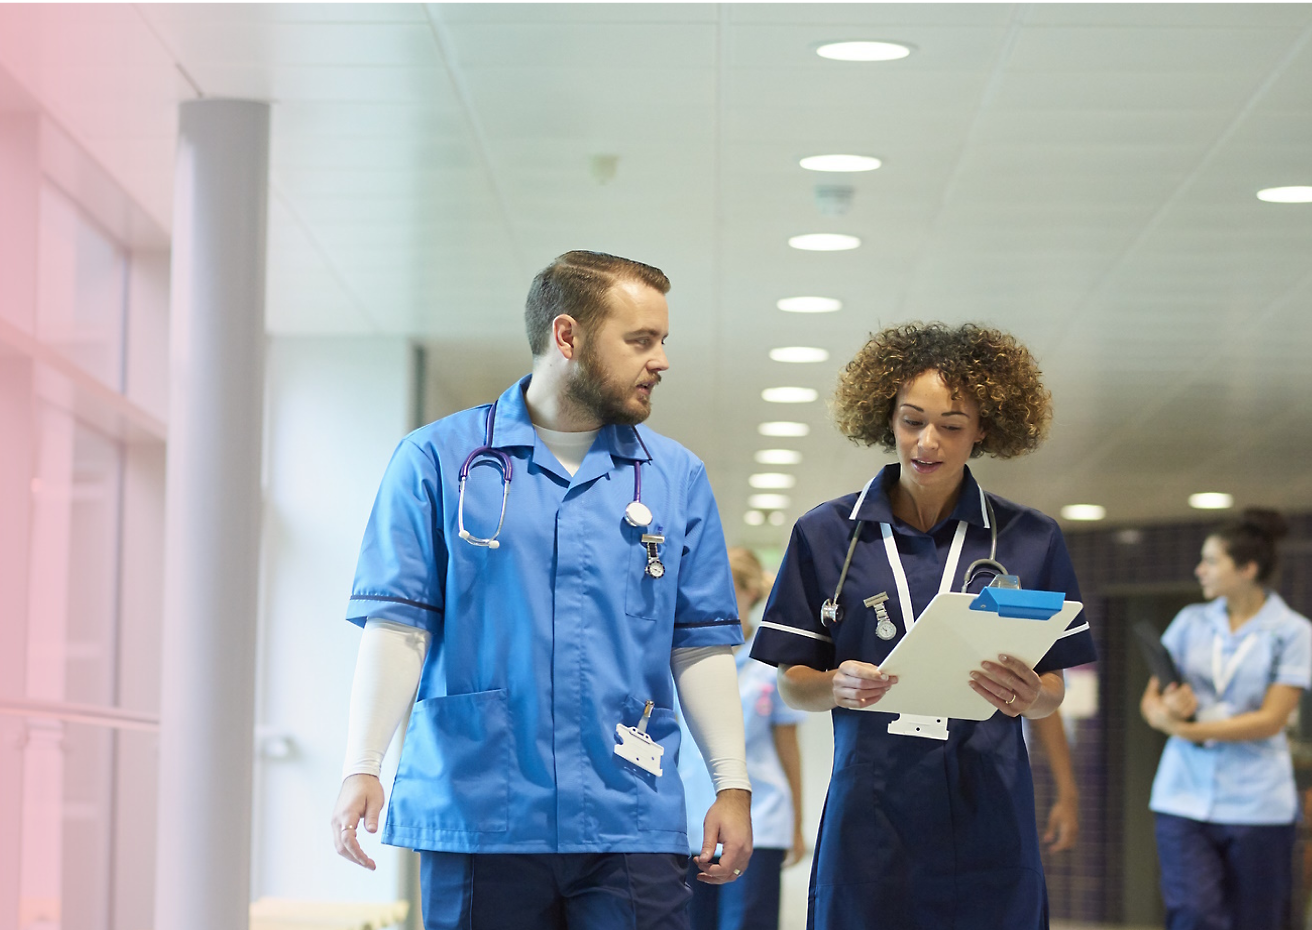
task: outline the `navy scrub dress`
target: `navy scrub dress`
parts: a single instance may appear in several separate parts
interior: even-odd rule
[[[999,713],[982,722],[951,719],[947,741],[887,733],[892,714],[836,708],[832,711],[835,746],[833,771],[814,856],[808,919],[808,930],[1036,930],[1048,927],[1046,891],[1040,856],[1031,773],[1019,719]],[[796,523],[751,654],[760,661],[830,670],[849,658],[879,665],[905,633],[893,570],[880,525],[890,525],[916,614],[923,610],[940,588],[952,543],[962,520],[967,528],[952,591],[960,590],[963,568],[989,555],[991,530],[983,493],[968,469],[954,514],[925,534],[893,518],[887,491],[898,481],[899,465],[886,466],[861,493],[824,503]],[[998,532],[997,557],[1026,588],[1061,591],[1071,600],[1079,600],[1078,585],[1058,526],[1043,514],[988,494]],[[1095,661],[1093,641],[1081,614],[1035,669],[1041,673]],[[827,629],[819,621],[820,605],[834,592],[856,521],[865,521],[840,600],[843,622]],[[890,596],[884,604],[898,632],[888,641],[877,637],[875,611],[862,601],[881,592]],[[974,592],[991,580],[987,573],[970,586]]]

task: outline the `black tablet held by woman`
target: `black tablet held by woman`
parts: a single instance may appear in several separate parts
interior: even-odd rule
[[[1145,621],[1141,621],[1133,626],[1132,630],[1137,640],[1143,655],[1149,666],[1152,675],[1156,677],[1160,687],[1164,689],[1170,684],[1181,683],[1181,677],[1169,653],[1161,641],[1160,634],[1153,625]]]

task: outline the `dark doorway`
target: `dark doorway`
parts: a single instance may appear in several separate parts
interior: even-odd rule
[[[1106,811],[1109,836],[1120,836],[1120,849],[1108,866],[1106,912],[1125,924],[1160,927],[1164,916],[1158,882],[1159,877],[1152,815],[1148,808],[1152,783],[1166,737],[1150,728],[1139,715],[1139,702],[1151,672],[1130,632],[1135,623],[1146,622],[1163,632],[1181,608],[1202,598],[1195,584],[1110,589],[1107,593],[1108,658],[1102,667],[1110,673],[1106,680],[1108,806]]]

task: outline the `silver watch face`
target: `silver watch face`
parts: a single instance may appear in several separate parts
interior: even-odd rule
[[[653,516],[649,508],[640,501],[634,500],[627,505],[624,515],[626,522],[635,527],[645,528],[652,523]]]
[[[665,572],[665,568],[661,562],[657,560],[653,560],[648,563],[646,570],[647,574],[654,578],[659,578],[663,576]]]

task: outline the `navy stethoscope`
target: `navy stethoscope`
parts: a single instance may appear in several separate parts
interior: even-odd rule
[[[993,584],[1002,587],[1019,587],[1019,582],[997,559],[997,523],[991,502],[986,495],[981,492],[991,536],[989,557],[972,561],[964,572],[960,589],[964,594],[980,572],[994,576]],[[855,525],[833,597],[824,602],[819,613],[822,626],[832,626],[842,621],[843,613],[839,600],[860,534],[865,521],[857,521]],[[909,593],[890,525],[880,524],[886,551],[897,582],[899,597],[902,603],[903,622],[909,632],[913,619]],[[959,522],[940,585],[941,592],[948,590],[957,565],[967,526],[966,520]],[[892,625],[881,619],[880,639],[890,639],[894,634]]]
[[[500,548],[498,539],[503,527],[510,485],[513,475],[512,458],[492,445],[496,411],[495,401],[489,409],[485,423],[485,444],[471,451],[459,470],[457,520],[459,537],[472,545],[492,549]],[[502,493],[500,514],[497,526],[492,535],[486,538],[476,537],[465,528],[463,516],[466,483],[472,468],[480,464],[484,464],[497,468],[501,475]],[[653,521],[652,511],[641,501],[641,460],[633,460],[634,476],[634,497],[624,510],[624,520],[635,528],[646,529]],[[665,570],[658,556],[657,546],[664,541],[664,536],[658,533],[643,533],[641,540],[647,550],[648,560],[644,573],[653,578],[661,578]],[[646,456],[646,461],[651,461],[651,455],[637,429],[633,426],[634,435]]]

